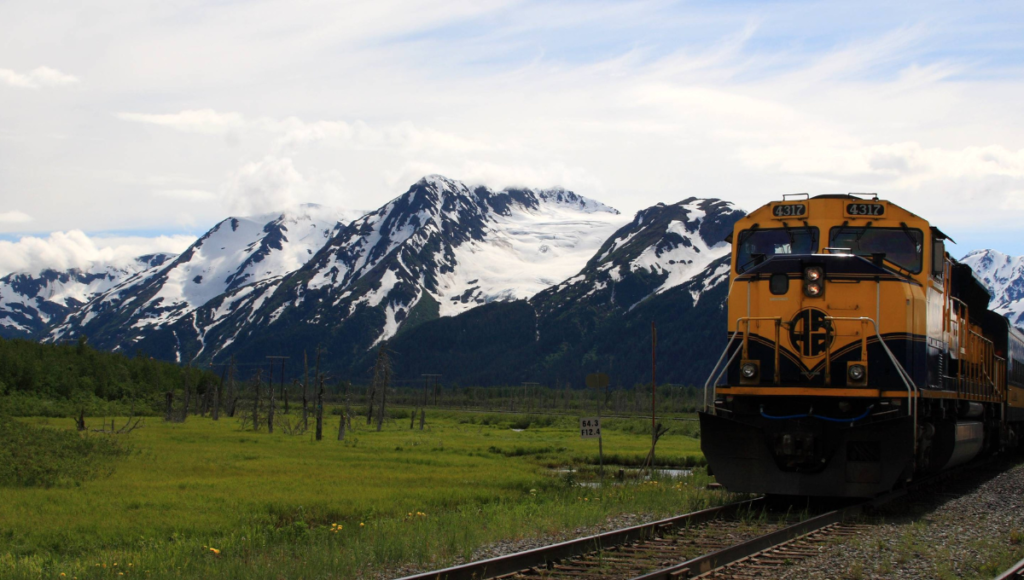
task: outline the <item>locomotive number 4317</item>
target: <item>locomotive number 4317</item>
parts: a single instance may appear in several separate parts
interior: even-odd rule
[[[805,204],[781,204],[773,206],[773,217],[801,217],[806,215],[807,209]]]
[[[853,216],[882,216],[885,212],[885,207],[883,204],[873,203],[851,203],[846,205],[846,214]]]

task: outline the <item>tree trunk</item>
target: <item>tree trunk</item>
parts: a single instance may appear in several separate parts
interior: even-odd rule
[[[315,437],[317,441],[322,440],[323,418],[323,402],[324,388],[323,377],[319,374],[320,358],[320,348],[318,345],[315,369],[315,375],[318,385],[316,408],[316,430]]]
[[[323,377],[319,376],[319,386],[317,394],[316,411],[316,431],[315,436],[317,441],[322,440],[323,428],[323,414],[324,384]]]
[[[302,411],[303,429],[308,431],[308,357],[304,350],[304,376],[302,396]]]
[[[252,415],[253,427],[253,431],[258,431],[259,422],[258,418],[260,399],[261,394],[260,390],[262,378],[261,377],[261,370],[258,369],[254,383],[254,398]]]
[[[272,372],[268,377],[268,387],[270,395],[270,400],[267,417],[268,423],[268,433],[273,434],[276,400],[276,392],[272,384]]]
[[[228,412],[229,417],[233,418],[235,416],[237,400],[233,374],[234,372],[234,357],[232,356],[229,361],[228,374],[228,394],[227,398],[230,405]]]
[[[184,422],[187,418],[189,407],[191,400],[191,381],[190,364],[185,370],[185,393],[184,404],[179,421]]]

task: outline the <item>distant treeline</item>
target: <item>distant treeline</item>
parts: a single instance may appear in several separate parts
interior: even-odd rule
[[[101,352],[90,347],[83,338],[76,344],[58,345],[40,344],[33,341],[0,339],[0,411],[13,415],[74,416],[82,412],[89,416],[127,414],[134,403],[136,415],[161,415],[167,392],[181,390],[188,380],[200,392],[220,379],[212,372],[154,360],[141,354],[131,357],[118,353]]]

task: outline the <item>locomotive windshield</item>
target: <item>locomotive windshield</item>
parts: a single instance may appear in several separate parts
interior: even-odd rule
[[[796,227],[792,228],[762,229],[743,230],[739,235],[738,239],[736,259],[736,273],[741,273],[757,264],[762,260],[777,254],[812,254],[817,251],[819,232],[818,228],[810,227]]]
[[[869,257],[873,254],[883,253],[885,260],[915,274],[921,272],[922,264],[923,235],[920,230],[905,228],[884,228],[840,226],[831,229],[829,246],[835,248],[846,248],[856,255]]]

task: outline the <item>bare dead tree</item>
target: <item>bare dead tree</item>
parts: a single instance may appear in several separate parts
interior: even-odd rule
[[[226,366],[222,369],[222,373],[219,382],[215,384],[213,392],[212,420],[219,421],[219,410],[221,403],[221,388],[224,383],[227,368]]]
[[[317,441],[322,441],[323,425],[323,410],[324,388],[324,378],[320,373],[320,348],[318,345],[315,369],[315,373],[318,384],[316,406],[316,426],[315,437]]]
[[[276,403],[276,393],[272,383],[273,376],[272,373],[268,375],[268,386],[270,397],[269,406],[267,416],[268,431],[271,435],[273,433],[274,419]]]
[[[345,405],[345,408],[341,410],[341,421],[338,425],[338,441],[345,441],[345,421],[348,409],[348,405]],[[349,392],[346,384],[345,393]]]
[[[303,354],[304,364],[304,375],[302,397],[302,416],[304,429],[308,429],[308,358],[305,350]]]
[[[166,408],[165,411],[165,421],[169,422],[173,420],[173,403],[174,395],[172,391],[169,391],[165,393]]]
[[[179,422],[184,422],[187,418],[188,411],[191,398],[191,378],[190,367],[187,367],[185,371],[185,392],[183,406],[179,418]]]
[[[259,427],[259,410],[261,393],[260,386],[261,388],[262,377],[261,375],[262,371],[258,370],[253,383],[254,391],[253,406],[251,419],[253,424],[253,430],[257,431]]]
[[[232,418],[236,415],[237,395],[234,379],[234,357],[232,356],[229,361],[228,372],[228,390],[227,399],[229,406],[226,410],[228,411],[228,416]]]
[[[368,390],[367,403],[368,403],[367,420],[367,424],[368,426],[372,424],[372,420],[374,413],[374,404],[376,396],[376,392],[375,383],[371,382],[371,385]]]
[[[379,394],[379,403],[377,411],[377,432],[381,431],[384,419],[386,408],[386,397],[391,375],[390,364],[385,345],[380,347],[374,369],[373,386],[374,392]]]

